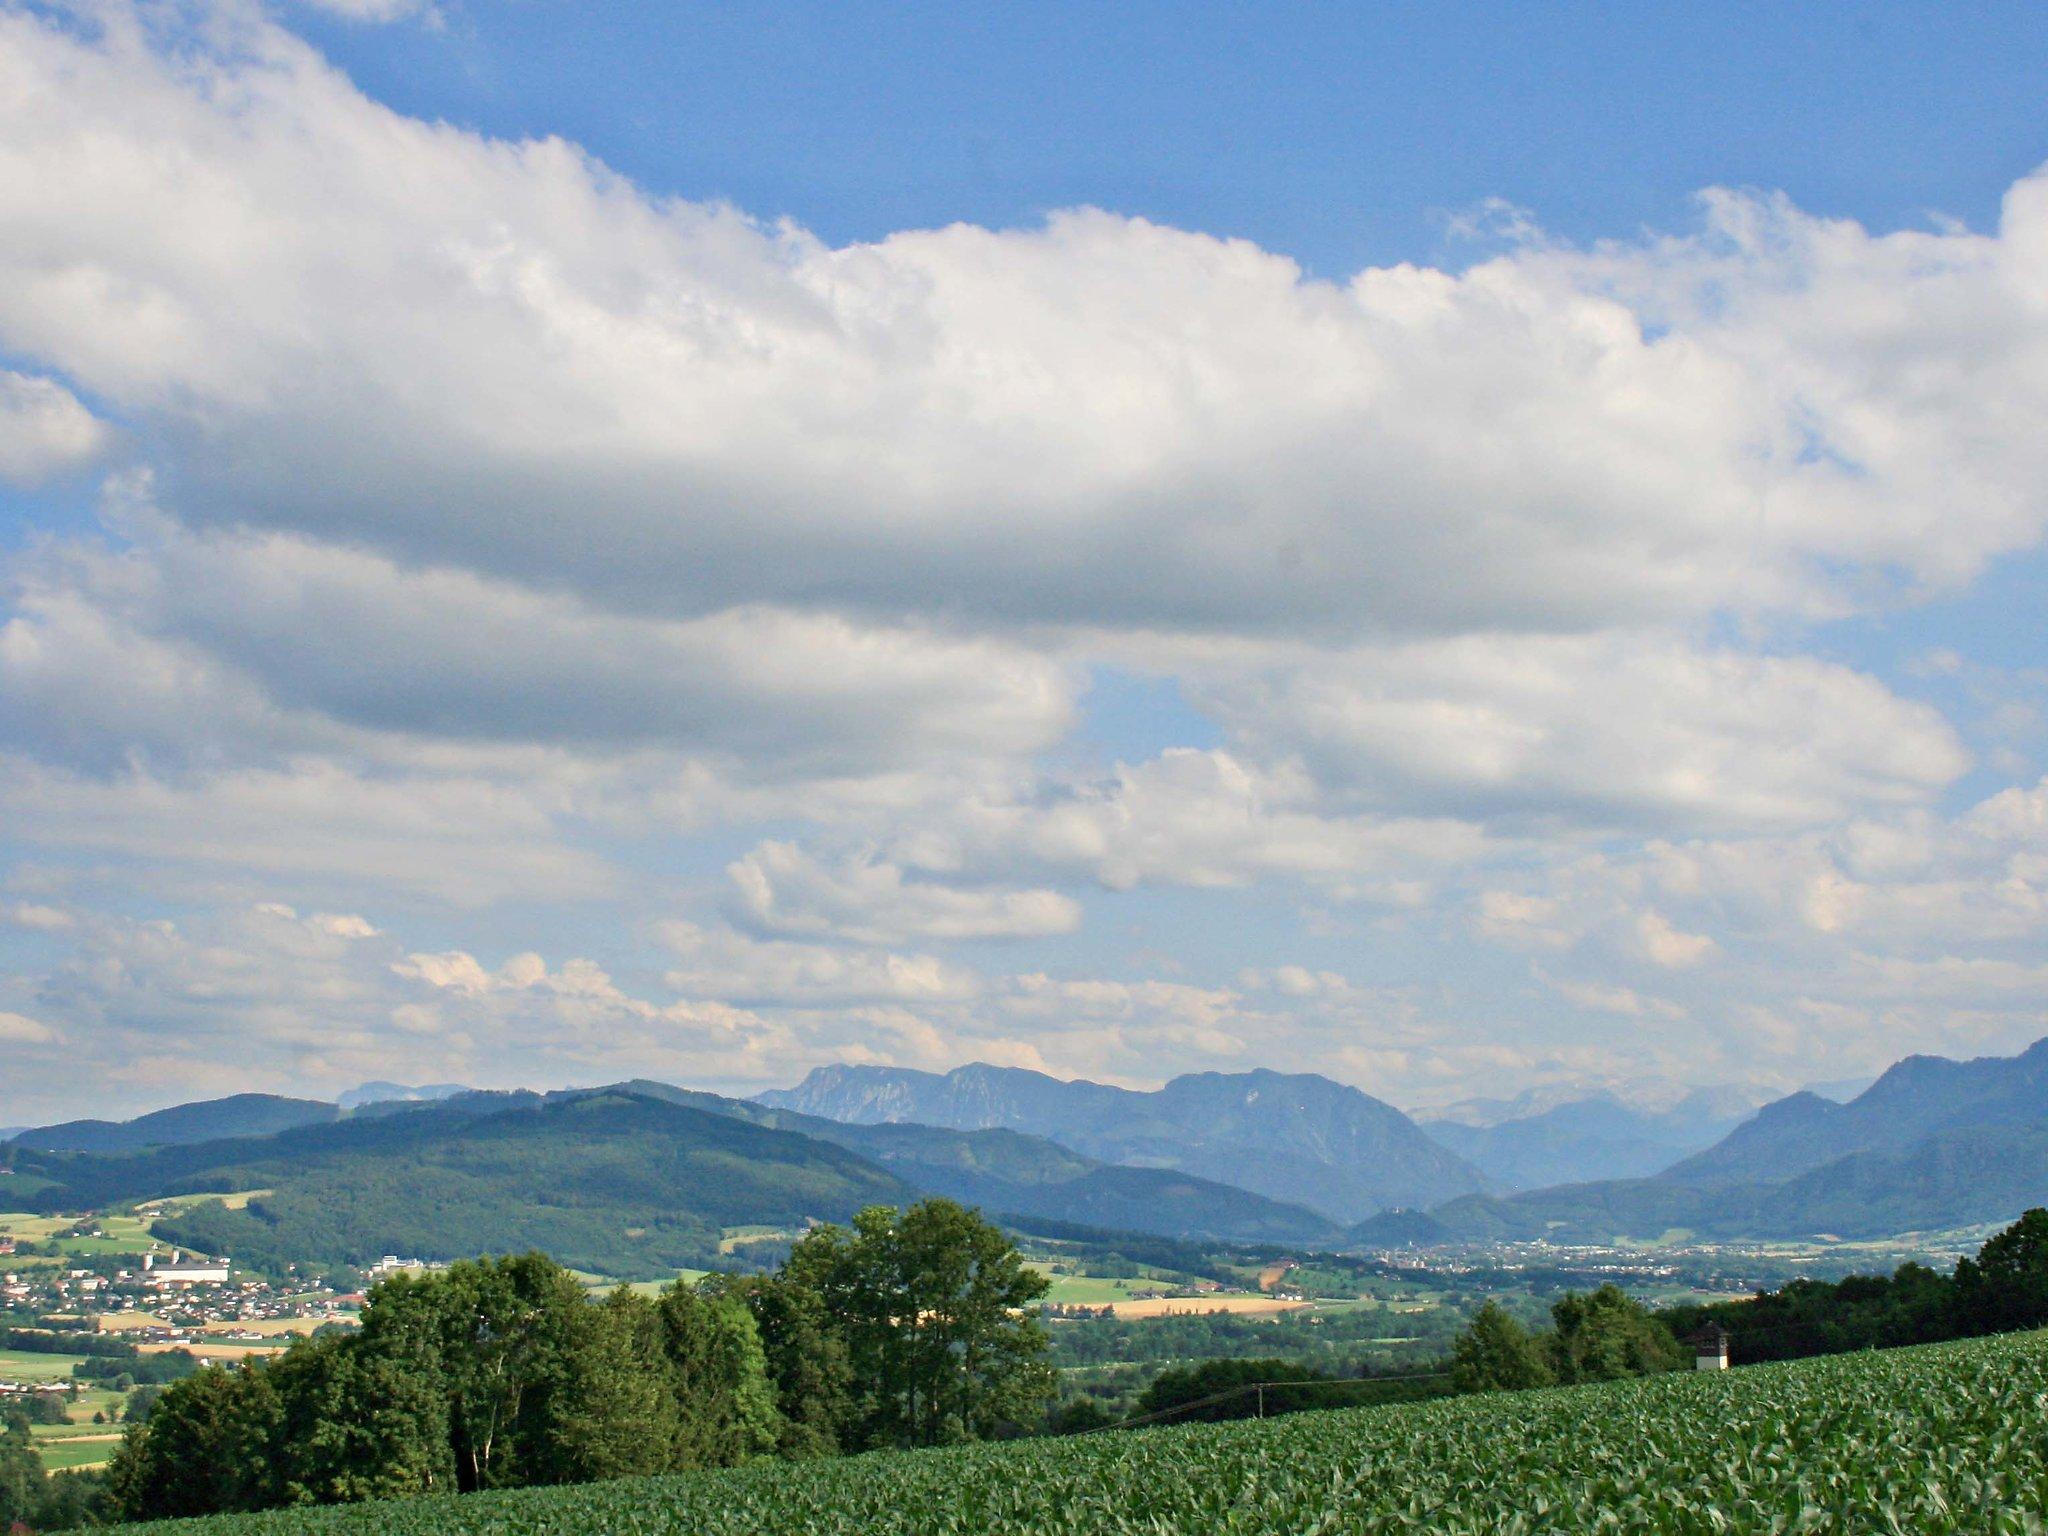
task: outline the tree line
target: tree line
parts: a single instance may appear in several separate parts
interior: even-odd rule
[[[811,1230],[773,1275],[711,1277],[646,1296],[624,1288],[594,1300],[572,1274],[540,1254],[462,1262],[441,1273],[387,1278],[367,1298],[359,1330],[298,1341],[271,1362],[204,1370],[165,1388],[145,1422],[131,1426],[108,1474],[113,1501],[123,1517],[139,1519],[582,1481],[978,1438],[1037,1417],[1054,1389],[1044,1329],[1028,1310],[1048,1286],[998,1228],[954,1202],[932,1199],[902,1211],[872,1206],[846,1226]]]
[[[1903,1264],[1890,1276],[1852,1276],[1833,1282],[1800,1279],[1741,1300],[1675,1306],[1652,1313],[1610,1285],[1588,1295],[1567,1295],[1552,1308],[1553,1329],[1533,1334],[1495,1302],[1482,1307],[1453,1348],[1452,1376],[1459,1390],[1507,1390],[1652,1373],[1685,1363],[1682,1341],[1713,1325],[1727,1332],[1732,1363],[1744,1364],[1971,1337],[2048,1326],[2048,1210],[2036,1208],[1984,1243],[1976,1256],[1960,1259],[1950,1275],[1918,1263]]]

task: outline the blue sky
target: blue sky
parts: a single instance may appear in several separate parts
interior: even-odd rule
[[[1548,1083],[1778,1088],[1867,1072],[1910,1050],[2008,1051],[2040,1035],[2048,898],[2048,661],[2040,635],[2048,361],[2048,16],[2032,6],[619,7],[356,0],[270,9],[223,0],[169,11],[0,5],[0,318],[0,1025],[18,1121],[240,1087],[332,1092],[364,1077],[548,1083],[647,1073],[729,1088],[788,1081],[822,1060],[1005,1061],[1125,1081],[1252,1064],[1324,1071],[1408,1105]]]

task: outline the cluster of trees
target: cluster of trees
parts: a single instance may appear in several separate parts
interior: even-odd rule
[[[695,1288],[680,1282],[651,1298],[624,1289],[594,1301],[573,1275],[539,1254],[459,1263],[444,1273],[387,1279],[369,1296],[360,1330],[300,1341],[271,1363],[204,1369],[164,1389],[145,1422],[131,1427],[108,1477],[123,1516],[149,1518],[587,1480],[971,1438],[1035,1417],[1052,1390],[1044,1330],[1027,1309],[1047,1287],[998,1229],[951,1201],[931,1200],[905,1210],[869,1207],[846,1229],[824,1226],[806,1235],[774,1276],[714,1276]]]
[[[31,1439],[28,1415],[11,1410],[0,1414],[0,1530],[57,1530],[102,1523],[111,1513],[102,1480],[89,1474],[72,1473],[56,1477],[47,1476]]]
[[[1674,1369],[1683,1360],[1680,1345],[1666,1321],[1610,1283],[1591,1292],[1566,1294],[1551,1306],[1551,1329],[1534,1334],[1496,1301],[1484,1303],[1453,1346],[1450,1376],[1453,1389],[1462,1392],[1526,1389],[1539,1386],[1613,1380]]]
[[[1854,1276],[1832,1283],[1802,1279],[1743,1301],[1672,1308],[1666,1315],[1681,1336],[1713,1323],[1729,1331],[1733,1358],[1741,1362],[1796,1358],[1867,1348],[1923,1343],[2048,1325],[2048,1211],[2034,1209],[1986,1242],[1974,1258],[1964,1258],[1948,1276],[1920,1264],[1906,1263],[1889,1276]]]
[[[1891,1276],[1853,1276],[1834,1282],[1799,1280],[1741,1301],[1680,1305],[1652,1314],[1610,1285],[1587,1295],[1567,1295],[1552,1307],[1553,1330],[1533,1335],[1495,1302],[1483,1307],[1453,1347],[1453,1379],[1460,1390],[1507,1390],[1645,1374],[1671,1368],[1685,1359],[1680,1343],[1712,1324],[1727,1331],[1734,1362],[1752,1363],[1969,1337],[2048,1326],[2048,1210],[2036,1208],[1986,1242],[1975,1257],[1961,1259],[1950,1276],[1916,1263],[1903,1264]]]

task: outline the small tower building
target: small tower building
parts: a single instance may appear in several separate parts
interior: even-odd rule
[[[1731,1338],[1726,1330],[1717,1324],[1710,1323],[1685,1341],[1693,1347],[1696,1370],[1704,1371],[1729,1369],[1730,1361],[1729,1343]]]

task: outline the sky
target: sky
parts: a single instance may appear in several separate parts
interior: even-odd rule
[[[573,6],[548,0],[0,4],[0,1124],[135,1111],[232,1090],[331,1094],[368,1079],[547,1086],[647,1075],[734,1092],[787,1083],[830,1060],[944,1069],[977,1059],[1143,1086],[1189,1070],[1317,1070],[1408,1108],[1582,1086],[1658,1100],[1706,1083],[1770,1093],[1869,1074],[1907,1053],[2005,1054],[2048,1032],[2048,168],[2048,12],[2035,5]]]

